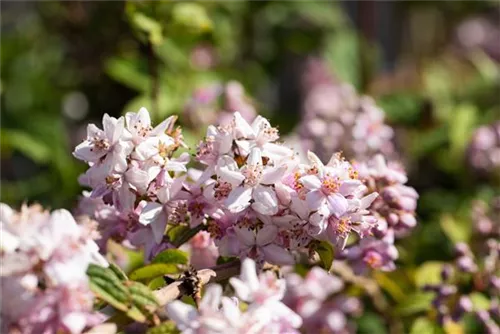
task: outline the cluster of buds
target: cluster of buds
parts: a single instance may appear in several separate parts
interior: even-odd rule
[[[61,332],[80,333],[86,328],[103,320],[101,316],[93,312],[93,295],[89,288],[86,271],[89,264],[93,263],[106,266],[108,262],[98,253],[98,248],[93,239],[98,236],[91,222],[84,225],[78,225],[71,214],[65,210],[59,210],[49,213],[37,205],[21,207],[21,212],[17,212],[2,202],[0,209],[2,237],[0,243],[2,267],[1,275],[2,301],[2,333],[57,333]]]
[[[343,293],[344,285],[343,281],[339,278],[329,274],[324,270],[318,267],[313,267],[304,278],[295,273],[290,273],[285,276],[286,284],[286,292],[283,301],[286,305],[300,316],[303,322],[302,329],[307,333],[341,333],[354,332],[354,324],[348,321],[348,316],[355,316],[360,314],[362,310],[360,300],[354,297],[348,297]]]
[[[500,173],[500,121],[492,124],[479,127],[475,132],[469,144],[468,151],[468,160],[470,165],[478,172],[482,174]]]
[[[377,222],[369,214],[367,209],[376,197],[376,193],[366,193],[366,188],[358,178],[355,169],[338,154],[334,154],[326,166],[315,154],[308,152],[308,163],[301,163],[292,150],[277,142],[279,138],[278,130],[272,127],[267,120],[259,116],[249,125],[239,113],[235,113],[232,122],[225,126],[209,126],[205,140],[198,147],[197,160],[207,166],[193,187],[195,206],[205,212],[209,231],[222,256],[252,257],[260,266],[264,262],[281,265],[294,263],[293,251],[310,251],[314,246],[314,240],[327,240],[343,249],[350,233],[356,231],[362,238]]]
[[[456,254],[456,258],[454,264],[445,264],[441,272],[442,281],[438,284],[431,284],[424,286],[424,291],[429,291],[435,293],[432,304],[437,314],[437,322],[443,325],[450,321],[457,322],[466,314],[474,314],[483,326],[486,333],[492,334],[496,334],[500,333],[500,328],[497,323],[500,319],[499,307],[500,285],[500,278],[498,275],[500,272],[500,243],[490,238],[487,242],[487,252],[481,256],[476,258],[468,245],[464,243],[457,244],[455,248]],[[473,292],[482,294],[486,292],[491,298],[488,309],[476,308],[468,295],[463,293],[470,290],[470,285],[471,281]]]
[[[82,201],[80,208],[80,213],[86,213],[98,221],[104,243],[109,237],[120,242],[127,241],[133,246],[144,247],[147,258],[160,250],[167,222],[174,224],[184,223],[189,217],[184,201],[176,199],[182,191],[189,154],[184,152],[177,158],[173,157],[178,148],[184,146],[181,130],[174,128],[175,116],[170,117],[154,128],[152,127],[149,112],[143,108],[135,114],[131,112],[117,119],[105,114],[103,118],[103,131],[93,124],[88,126],[86,139],[74,149],[74,156],[88,163],[90,167],[79,179],[81,184],[92,189]]]
[[[183,118],[187,125],[195,129],[203,128],[210,124],[228,124],[232,119],[232,115],[235,110],[238,110],[244,119],[249,121],[255,118],[257,114],[255,108],[252,104],[251,100],[246,96],[243,86],[237,81],[231,81],[224,85],[220,84],[214,84],[201,87],[195,90],[191,97],[184,107]]]
[[[394,244],[395,238],[406,236],[416,226],[415,210],[417,205],[418,193],[411,187],[405,185],[407,178],[403,168],[395,162],[387,162],[380,154],[365,162],[355,164],[359,177],[367,187],[367,193],[376,192],[380,195],[374,200],[369,209],[377,220],[377,226],[371,230],[371,236],[363,239],[357,244],[349,247],[339,254],[339,258],[347,260],[351,264],[354,271],[359,274],[363,274],[372,269],[378,269],[388,271],[395,269],[394,260],[398,259],[398,252]]]
[[[496,238],[500,238],[500,197],[496,197],[491,200],[489,207],[484,201],[478,200],[473,203],[472,212],[472,219],[474,228],[477,233],[483,236],[487,237]]]
[[[207,287],[205,294],[197,309],[191,305],[178,301],[171,302],[166,308],[169,318],[174,321],[181,333],[207,333],[211,334],[236,333],[300,333],[298,330],[302,324],[302,319],[282,302],[285,293],[286,285],[284,279],[278,279],[273,272],[267,271],[257,275],[255,262],[250,259],[245,259],[242,264],[241,274],[239,278],[234,277],[229,280],[237,296],[230,297],[222,296],[222,287],[218,285],[211,285]],[[247,304],[245,312],[241,311],[239,305],[241,300]]]
[[[303,72],[303,89],[304,93],[302,111],[303,117],[299,130],[299,135],[306,151],[310,150],[320,153],[319,157],[325,161],[335,152],[341,151],[350,159],[363,160],[377,153],[381,153],[388,157],[394,155],[394,147],[392,141],[394,129],[384,123],[384,113],[370,97],[357,95],[355,89],[347,84],[341,84],[328,75],[328,68],[323,61],[316,59],[311,59]]]

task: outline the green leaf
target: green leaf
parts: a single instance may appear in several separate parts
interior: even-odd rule
[[[476,106],[469,104],[461,104],[454,108],[453,115],[450,119],[450,129],[449,133],[450,147],[451,152],[455,157],[460,158],[464,151],[474,130],[478,111]]]
[[[442,229],[445,234],[453,243],[464,242],[468,242],[470,238],[472,230],[470,225],[465,221],[457,220],[452,216],[448,214],[443,214],[440,220],[440,225]]]
[[[331,267],[334,257],[334,251],[333,247],[329,242],[325,241],[321,241],[318,245],[316,249],[317,252],[321,259],[323,268],[328,271]]]
[[[105,65],[105,70],[108,75],[115,80],[135,90],[140,91],[148,91],[150,88],[150,80],[147,74],[144,73],[139,70],[137,65],[133,61],[121,58],[111,58]]]
[[[95,295],[108,303],[117,309],[123,311],[127,311],[129,308],[128,304],[130,300],[130,295],[128,290],[116,275],[111,269],[102,267],[92,264],[90,264],[87,270],[87,274],[89,278],[89,282],[90,288]]]
[[[1,140],[2,150],[6,150],[13,149],[17,150],[22,153],[35,162],[40,163],[45,163],[50,161],[51,157],[51,151],[50,147],[38,139],[34,137],[29,133],[16,130],[6,129],[2,129]]]
[[[485,310],[489,309],[490,305],[490,300],[485,296],[481,293],[477,292],[472,292],[469,296],[471,300],[474,307],[474,310]]]
[[[201,33],[211,31],[213,24],[206,11],[204,7],[197,3],[177,3],[174,7],[172,11],[173,23],[180,28],[186,30],[191,33]]]
[[[120,281],[127,281],[128,278],[121,268],[116,265],[116,264],[111,262],[110,264],[109,262],[109,267],[108,267],[116,276]]]
[[[164,251],[163,251],[156,256],[152,261],[152,263],[162,263],[183,264],[187,264],[188,262],[188,255],[186,252],[176,249],[168,249]]]
[[[149,41],[154,45],[159,45],[163,41],[162,30],[160,23],[149,17],[139,12],[133,12],[131,19],[132,23],[135,27],[144,32],[147,33]]]
[[[189,240],[200,231],[206,228],[206,225],[201,224],[191,229],[189,226],[183,225],[175,226],[167,231],[167,235],[169,239],[172,244],[178,247],[180,246]]]
[[[439,334],[444,333],[442,329],[435,323],[425,317],[420,317],[415,320],[412,325],[410,332],[410,334]]]
[[[166,284],[166,283],[163,277],[157,277],[153,279],[148,283],[148,287],[152,290],[156,290],[161,288],[165,286]]]
[[[356,322],[357,322],[358,326],[357,331],[359,333],[370,333],[383,334],[387,333],[387,330],[383,320],[377,314],[370,312],[365,312],[362,316],[358,318]]]
[[[430,292],[416,292],[406,296],[399,304],[396,308],[395,311],[398,315],[405,316],[413,315],[414,314],[428,310],[431,304],[432,299],[434,298],[434,294]]]
[[[167,274],[179,273],[179,270],[175,264],[155,263],[156,264],[151,264],[135,270],[129,275],[131,280],[137,281],[138,280],[148,280],[160,276]]]
[[[442,262],[430,261],[426,262],[417,268],[415,275],[415,283],[419,288],[427,284],[438,284],[441,280],[441,271],[443,266]]]
[[[149,329],[146,334],[177,334],[181,332],[176,328],[176,327],[175,323],[173,321],[169,320],[169,321],[164,322],[157,326]]]

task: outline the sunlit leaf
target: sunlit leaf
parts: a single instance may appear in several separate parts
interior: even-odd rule
[[[441,274],[443,263],[441,262],[430,261],[426,262],[417,268],[415,275],[415,282],[418,287],[421,287],[427,284],[438,284],[441,280]]]
[[[318,245],[316,249],[316,251],[318,254],[320,258],[322,263],[322,267],[326,270],[330,270],[334,257],[334,251],[333,247],[329,242],[325,241],[321,241]]]
[[[448,214],[446,214],[441,217],[440,221],[440,225],[442,229],[446,235],[453,243],[462,242],[466,242],[469,240],[471,232],[471,226],[465,221],[455,219],[454,217]]]
[[[131,280],[146,280],[165,275],[166,274],[171,274],[179,272],[179,270],[176,265],[172,264],[158,263],[154,263],[156,264],[151,264],[135,270],[131,272],[129,276]]]
[[[152,263],[181,264],[187,264],[188,262],[188,256],[186,252],[176,249],[167,249],[156,255],[152,261]]]

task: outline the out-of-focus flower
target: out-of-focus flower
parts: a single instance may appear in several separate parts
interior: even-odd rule
[[[99,315],[93,312],[93,296],[89,289],[86,271],[89,264],[94,263],[106,266],[108,262],[98,253],[98,248],[92,238],[96,234],[91,224],[82,226],[77,224],[71,214],[65,210],[56,210],[50,214],[39,206],[23,206],[20,212],[16,212],[6,205],[0,203],[2,238],[0,243],[2,266],[2,330],[26,333],[56,333],[60,332],[81,333],[85,327],[93,325],[103,320]]]
[[[351,332],[352,324],[348,325],[348,316],[358,314],[361,309],[361,303],[355,298],[346,296],[342,293],[344,285],[343,281],[337,277],[329,274],[324,270],[318,267],[313,267],[304,278],[294,273],[286,275],[286,290],[283,302],[295,312],[302,317],[303,323],[302,329],[307,333],[346,333]]]
[[[197,69],[206,70],[211,68],[216,65],[217,61],[214,48],[210,45],[205,44],[201,44],[196,46],[191,50],[190,57],[190,61],[192,66]]]
[[[189,241],[190,251],[190,264],[196,269],[202,269],[212,267],[216,265],[217,259],[219,255],[218,250],[208,232],[204,231],[200,231]]]
[[[328,73],[328,68],[323,61],[316,59],[311,59],[303,71],[303,117],[300,125],[299,132],[305,151],[310,150],[315,151],[324,162],[335,152],[342,151],[348,159],[354,159],[363,160],[377,153],[381,153],[388,157],[394,155],[394,147],[392,143],[393,129],[384,123],[384,112],[376,106],[372,99],[365,96],[359,97],[352,86],[336,82]]]
[[[391,161],[387,162],[382,155],[376,155],[375,157],[364,163],[355,164],[360,179],[363,180],[368,189],[372,191],[377,191],[380,195],[372,204],[369,209],[376,217],[378,221],[378,226],[374,233],[381,235],[386,234],[389,229],[394,230],[396,237],[406,236],[410,230],[416,226],[415,212],[419,195],[414,188],[405,185],[407,178],[403,168],[400,164]]]
[[[479,127],[475,132],[469,144],[467,157],[469,163],[473,169],[482,174],[499,173],[500,171],[500,121],[492,124]]]
[[[175,301],[167,305],[167,312],[171,320],[175,322],[179,330],[183,333],[277,333],[299,333],[297,329],[301,326],[302,322],[301,318],[281,302],[283,295],[285,284],[283,280],[277,279],[273,273],[269,272],[257,276],[255,263],[250,259],[245,259],[242,264],[242,271],[240,279],[232,278],[231,283],[236,289],[237,296],[249,303],[246,311],[242,313],[234,299],[227,297],[222,297],[222,288],[216,284],[208,287],[197,311],[193,306],[185,304],[180,301]]]
[[[183,115],[186,120],[189,127],[195,129],[199,129],[213,123],[222,125],[230,123],[234,112],[238,111],[246,121],[250,121],[256,117],[257,113],[251,101],[245,94],[243,86],[239,82],[231,81],[224,85],[220,84],[209,85],[196,89],[192,96],[185,106]]]
[[[481,235],[496,238],[500,238],[500,197],[496,197],[491,200],[491,202],[489,206],[484,202],[480,200],[474,202],[472,210],[472,219],[474,226],[475,230]]]

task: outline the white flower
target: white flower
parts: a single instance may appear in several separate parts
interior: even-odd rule
[[[87,130],[87,139],[77,146],[72,154],[79,159],[91,163],[95,167],[100,167],[105,169],[104,174],[108,174],[113,171],[119,173],[123,173],[127,168],[126,156],[132,151],[133,147],[130,141],[130,133],[123,127],[125,126],[123,116],[117,119],[106,114],[103,117],[103,130],[98,128],[93,124],[89,124]]]
[[[247,163],[239,170],[236,163],[231,157],[227,156],[220,158],[217,168],[217,172],[220,179],[231,184],[233,189],[224,203],[231,212],[240,212],[250,206],[256,211],[264,215],[272,215],[277,213],[278,209],[278,202],[277,197],[272,185],[281,179],[286,170],[286,166],[273,167],[263,166],[262,161],[261,153],[259,149],[254,148],[248,157]]]

